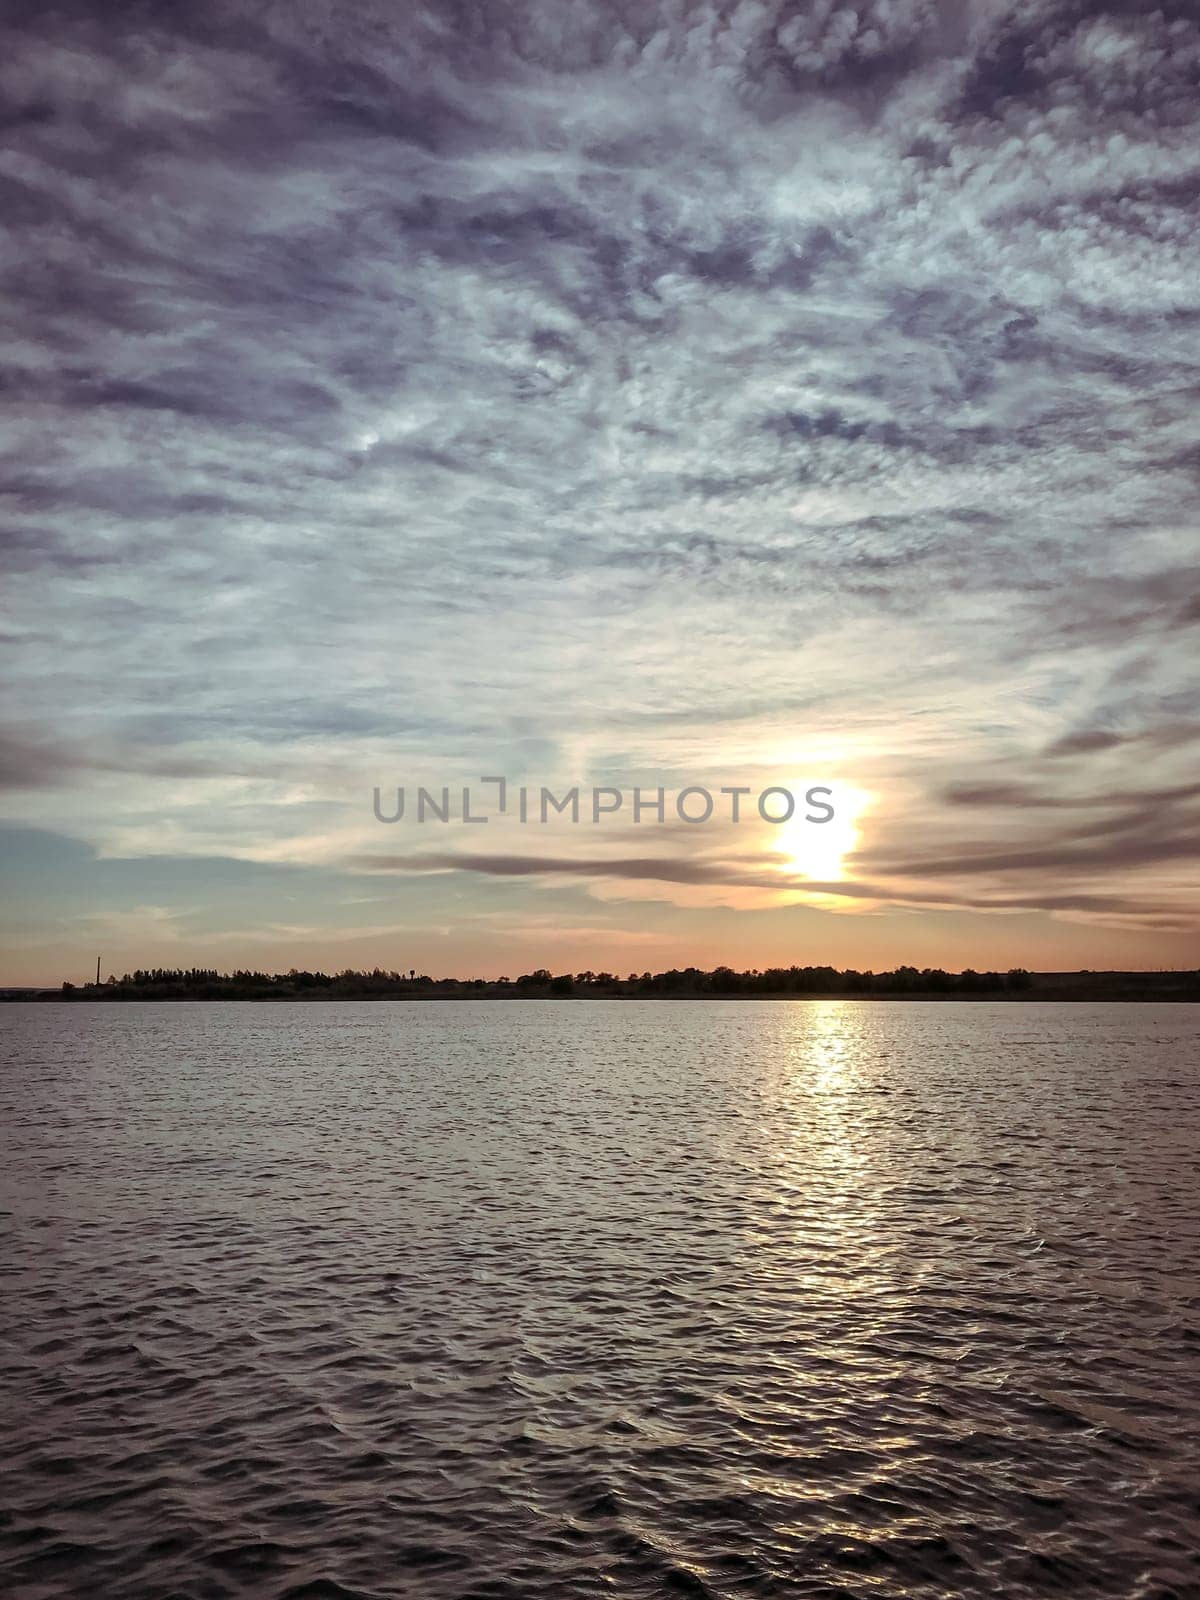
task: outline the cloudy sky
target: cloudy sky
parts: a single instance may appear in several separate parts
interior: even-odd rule
[[[5,982],[53,982],[104,965],[409,966],[436,973],[827,961],[843,965],[1195,966],[1200,912],[1200,589],[1197,477],[1200,472],[1200,23],[1193,3],[691,0],[336,6],[327,0],[18,4],[0,34],[3,377],[0,827]],[[547,786],[830,785],[839,813],[832,825],[632,823],[377,823],[371,788],[475,782],[484,773]]]

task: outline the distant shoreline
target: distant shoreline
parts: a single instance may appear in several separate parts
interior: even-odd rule
[[[937,1002],[1051,1002],[1200,1003],[1200,972],[1061,972],[959,973],[901,968],[886,974],[842,974],[826,968],[792,968],[738,974],[727,968],[705,973],[695,969],[620,979],[608,974],[550,975],[543,970],[514,981],[440,979],[379,973],[265,975],[261,974],[140,973],[119,981],[57,988],[0,988],[0,1003],[124,1004],[228,1001],[313,1004],[357,1001],[417,1003],[538,1000],[673,1001],[788,1001],[803,1000]]]
[[[1089,1003],[1194,1005],[1200,1003],[1200,995],[1153,992],[1116,994],[1095,990],[1088,993],[1011,995],[948,995],[935,993],[887,994],[838,993],[816,994],[713,995],[707,994],[664,996],[494,996],[370,997],[366,996],[286,997],[270,1000],[259,997],[207,997],[139,998],[110,1003],[153,1006],[179,1004],[294,1005],[365,1004],[434,1005],[454,1003],[627,1003],[677,1004],[682,1003],[813,1003],[826,1001],[877,1004],[927,1003],[969,1005],[980,1003],[1073,1005]],[[102,999],[64,1000],[60,994],[39,992],[30,994],[1,994],[0,1004],[110,1005]]]
[[[747,995],[688,994],[668,995],[512,995],[350,996],[340,995],[302,996],[213,996],[129,997],[111,1001],[93,995],[67,999],[57,991],[0,992],[0,1004],[125,1005],[219,1004],[309,1005],[364,1004],[438,1005],[452,1003],[662,1003],[809,1003],[825,1001],[866,1003],[1013,1004],[1158,1003],[1176,1005],[1200,1004],[1200,993],[1177,993],[1154,990],[1126,992],[1093,991],[1010,994],[950,994],[920,991],[901,994],[848,992],[832,992],[816,994],[774,993]]]

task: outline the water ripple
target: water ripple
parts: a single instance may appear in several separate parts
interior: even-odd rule
[[[1200,1455],[1200,1190],[1200,1030],[1185,1006],[533,1003],[454,1005],[3,1007],[0,1374],[8,1416],[0,1521],[0,1589],[26,1600],[72,1595],[347,1600],[600,1596],[1097,1597],[1156,1600],[1200,1594],[1195,1461]]]

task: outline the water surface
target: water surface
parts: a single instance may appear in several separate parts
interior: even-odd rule
[[[1200,1017],[1188,1006],[571,1001],[419,1004],[0,1006],[1,1387],[9,1415],[0,1498],[0,1591],[15,1596],[223,1597],[790,1596],[896,1597],[1200,1595],[1200,1191]]]

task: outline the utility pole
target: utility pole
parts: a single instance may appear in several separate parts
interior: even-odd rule
[[[97,988],[100,984],[101,958],[98,954],[96,965],[96,979],[95,981]]]

